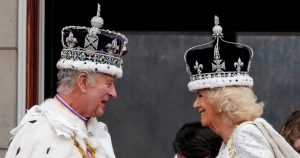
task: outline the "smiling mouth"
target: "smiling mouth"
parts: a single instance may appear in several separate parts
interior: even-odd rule
[[[198,112],[202,115],[205,110],[199,110]]]
[[[101,103],[105,105],[108,101],[101,101]]]

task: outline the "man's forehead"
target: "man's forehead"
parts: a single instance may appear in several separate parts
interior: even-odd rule
[[[116,80],[116,76],[113,76],[109,74],[102,73],[98,73],[98,78],[101,79],[109,81],[113,81]]]

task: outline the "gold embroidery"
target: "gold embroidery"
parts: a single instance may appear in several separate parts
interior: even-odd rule
[[[82,148],[79,143],[76,139],[76,135],[74,132],[72,136],[71,136],[73,143],[74,141],[74,147],[75,145],[78,151],[79,151],[82,156],[82,158],[92,158],[96,158],[96,149],[91,146],[86,139],[84,140],[87,147],[87,151],[88,153],[85,152]],[[88,156],[89,153],[92,156],[90,157]]]
[[[84,158],[88,158],[88,157],[87,153],[86,155],[84,151],[76,139],[76,135],[74,132],[72,136],[71,135],[72,140],[74,143],[74,144],[82,156]]]
[[[87,147],[87,151],[91,154],[92,157],[90,158],[96,158],[95,152],[96,154],[96,149],[91,146],[87,141],[85,138],[85,143]]]

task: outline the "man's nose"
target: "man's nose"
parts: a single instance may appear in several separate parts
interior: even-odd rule
[[[114,98],[118,97],[117,96],[117,93],[115,87],[115,85],[113,84],[110,89],[109,94],[111,96]]]

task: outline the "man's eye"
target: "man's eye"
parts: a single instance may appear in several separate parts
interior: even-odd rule
[[[112,86],[113,83],[112,82],[108,82],[105,84],[109,87]]]

